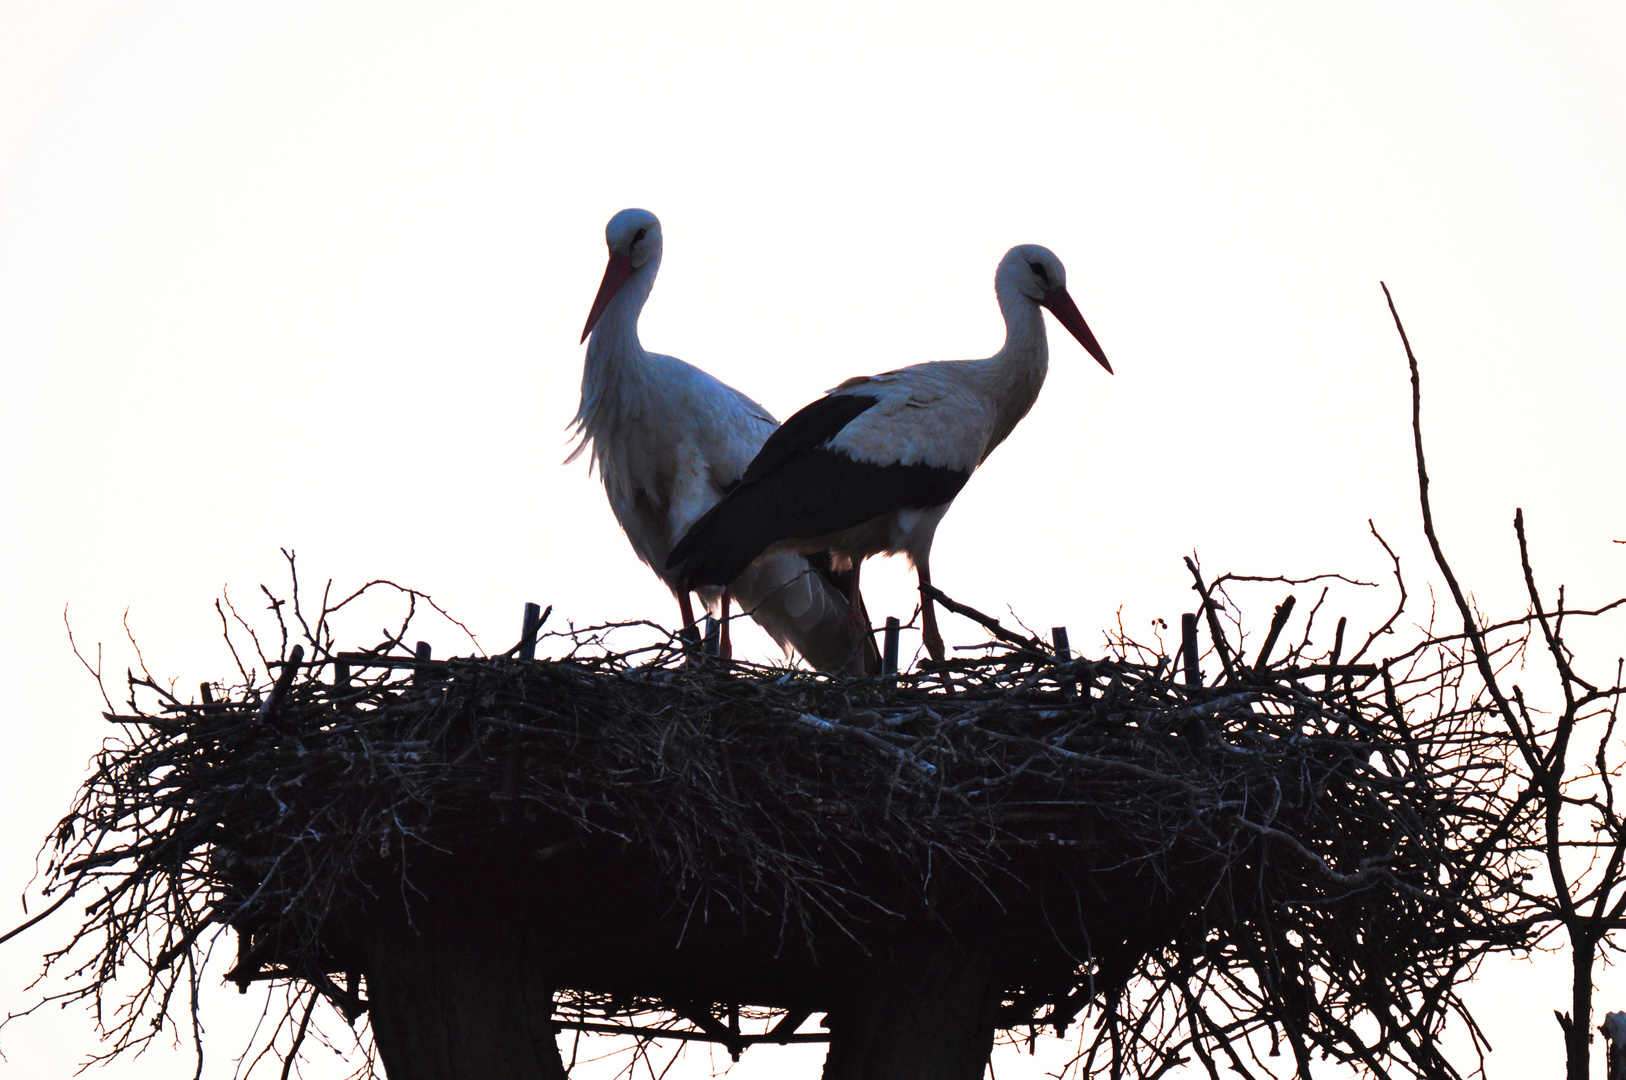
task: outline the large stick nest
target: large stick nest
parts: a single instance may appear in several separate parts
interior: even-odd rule
[[[855,679],[696,661],[673,639],[625,654],[603,632],[549,635],[557,656],[414,660],[397,636],[367,655],[337,653],[323,617],[304,635],[312,657],[272,659],[281,688],[252,676],[210,702],[183,702],[147,676],[116,716],[128,738],[110,743],[55,841],[59,885],[104,888],[75,940],[97,950],[80,993],[99,996],[121,964],[138,955],[152,976],[115,1031],[121,1045],[144,1037],[137,1020],[165,1014],[214,927],[233,926],[241,942],[233,979],[301,982],[353,1017],[364,1009],[355,928],[383,903],[426,904],[452,881],[476,904],[486,879],[515,878],[525,894],[586,892],[606,865],[654,890],[649,909],[690,956],[726,942],[817,971],[884,954],[902,930],[992,954],[1005,982],[1001,1027],[1063,1026],[1088,1007],[1101,1013],[1085,1058],[1155,1076],[1192,1049],[1212,1073],[1216,1056],[1239,1066],[1252,1037],[1286,1041],[1303,1070],[1313,1049],[1377,1072],[1450,1073],[1433,1039],[1458,1002],[1452,988],[1488,946],[1507,943],[1498,876],[1464,864],[1465,834],[1495,816],[1500,759],[1470,700],[1423,711],[1407,704],[1455,679],[1461,660],[1445,649],[1381,667],[1304,656],[1310,635],[1276,664],[1245,660],[1226,640],[1204,591],[1220,681],[1204,686],[1178,664],[1120,638],[1108,658],[1062,658],[1038,641],[1007,635],[984,655],[893,677]],[[626,1013],[662,1002],[659,979],[573,985],[566,970],[556,985],[577,1008]],[[769,994],[740,986],[733,1003],[791,1007]]]

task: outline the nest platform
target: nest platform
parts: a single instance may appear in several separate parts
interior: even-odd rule
[[[830,1041],[826,1077],[981,1076],[994,1037],[1063,1031],[1092,1012],[1079,1064],[1152,1077],[1195,1055],[1211,1072],[1251,1039],[1288,1047],[1303,1072],[1315,1052],[1377,1072],[1448,1073],[1433,1038],[1457,1002],[1452,988],[1487,944],[1496,898],[1475,893],[1455,840],[1475,811],[1462,770],[1475,748],[1448,716],[1421,723],[1401,708],[1387,667],[1304,660],[1246,666],[1226,652],[1217,684],[1198,679],[1190,639],[1184,664],[1146,653],[1082,659],[1007,633],[987,654],[882,677],[837,677],[703,660],[675,639],[627,655],[605,646],[603,634],[565,636],[562,655],[434,659],[393,642],[367,653],[295,648],[270,665],[278,679],[184,702],[145,679],[159,704],[110,715],[131,737],[111,746],[57,837],[59,878],[104,880],[110,893],[76,940],[105,935],[105,958],[141,953],[165,1002],[212,928],[230,926],[239,946],[232,981],[294,983],[353,1021],[365,1014],[390,1077],[562,1076],[553,1038],[563,1028],[718,1041],[736,1055],[755,1042]]]

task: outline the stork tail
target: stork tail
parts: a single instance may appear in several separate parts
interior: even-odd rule
[[[833,572],[815,565],[800,554],[788,552],[768,556],[750,565],[732,584],[731,591],[741,605],[781,646],[795,649],[816,671],[853,671],[861,649],[865,660],[864,671],[879,671],[880,656],[872,635],[857,633],[848,614],[849,598]],[[861,598],[857,604],[868,626]]]

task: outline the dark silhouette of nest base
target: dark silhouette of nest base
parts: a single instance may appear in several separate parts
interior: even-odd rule
[[[833,1011],[860,989],[945,956],[973,959],[993,990],[993,1027],[1066,1026],[1087,1006],[1142,1038],[1160,999],[1221,1037],[1265,1030],[1345,1060],[1427,1056],[1451,984],[1479,947],[1482,898],[1446,889],[1459,807],[1443,770],[1365,668],[1319,665],[1236,672],[1220,687],[1177,681],[1166,662],[1059,660],[1032,646],[889,678],[858,680],[694,662],[668,650],[641,664],[584,649],[557,660],[357,658],[337,677],[331,660],[299,666],[269,708],[260,693],[138,717],[134,744],[107,751],[68,832],[138,828],[130,846],[89,857],[145,883],[125,896],[123,927],[160,915],[169,944],[155,965],[173,964],[211,924],[231,924],[241,945],[234,980],[304,979],[351,1016],[365,1009],[369,973],[411,933],[461,934],[495,941],[579,1010],[619,1016],[660,1005],[694,1016],[697,1001]]]

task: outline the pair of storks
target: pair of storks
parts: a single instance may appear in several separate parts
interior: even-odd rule
[[[694,624],[691,591],[722,617],[722,650],[728,654],[728,605],[735,600],[783,647],[793,648],[818,670],[873,671],[877,657],[858,587],[861,562],[871,554],[906,554],[920,577],[923,643],[933,659],[942,661],[945,652],[930,597],[929,553],[936,528],[963,485],[1034,404],[1047,372],[1047,343],[1040,307],[1047,308],[1109,373],[1112,367],[1065,288],[1065,270],[1053,252],[1037,244],[1012,247],[997,267],[994,290],[1007,327],[1004,347],[986,360],[931,362],[847,380],[779,425],[767,410],[745,395],[686,362],[642,348],[636,326],[663,257],[660,222],[648,210],[628,209],[614,215],[606,227],[609,262],[582,334],[588,345],[575,428],[580,440],[569,461],[589,447],[616,516],[639,557],[674,591],[686,629]]]

